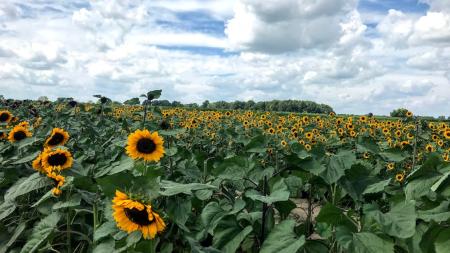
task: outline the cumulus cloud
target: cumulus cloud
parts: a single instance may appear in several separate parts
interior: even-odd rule
[[[356,0],[232,0],[205,1],[201,0],[110,1],[78,0],[67,2],[20,0],[6,0],[0,2],[0,91],[8,97],[33,98],[44,95],[52,99],[62,96],[72,96],[80,100],[91,100],[93,94],[102,94],[121,101],[153,89],[163,89],[163,99],[200,103],[204,100],[238,100],[305,99],[329,104],[342,113],[373,113],[386,114],[400,106],[409,108],[416,113],[434,115],[444,114],[450,105],[450,47],[447,40],[449,9],[446,0],[422,0],[431,7],[422,13],[413,13],[398,9],[372,15],[360,11]]]
[[[344,0],[331,1],[321,0],[317,1],[309,0],[270,0],[266,1],[248,0],[241,0],[236,3],[234,17],[227,22],[227,26],[225,31],[230,41],[233,48],[239,50],[258,51],[268,53],[282,53],[292,51],[303,48],[327,48],[340,42],[347,43],[353,40],[361,34],[365,29],[364,25],[360,22],[358,14],[355,10],[357,2]]]

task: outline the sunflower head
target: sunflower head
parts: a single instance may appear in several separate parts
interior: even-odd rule
[[[25,127],[19,126],[20,125],[16,126],[9,132],[8,139],[11,142],[15,142],[20,141],[24,139],[32,136],[31,132]]]
[[[395,164],[393,163],[389,163],[386,165],[388,170],[393,170],[395,168]]]
[[[67,142],[69,138],[69,134],[63,129],[59,128],[54,128],[52,131],[51,135],[49,136],[45,142],[45,146],[51,148],[58,146],[62,146],[63,145]]]
[[[430,144],[427,144],[425,148],[427,152],[434,152],[435,151],[434,147]]]
[[[366,151],[363,155],[363,156],[365,159],[369,159],[370,158],[370,154],[367,152]]]
[[[2,110],[1,112],[0,110],[0,123],[8,123],[12,120],[13,116],[10,112],[6,110]]]
[[[403,182],[405,176],[404,173],[397,173],[395,177],[396,181],[401,183],[402,182]]]
[[[126,149],[126,153],[133,159],[143,159],[146,161],[153,161],[158,162],[165,153],[163,145],[164,143],[163,138],[159,136],[157,132],[152,133],[147,130],[137,130],[128,136],[128,141]]]
[[[116,190],[115,196],[112,201],[113,217],[120,229],[129,233],[136,231],[141,231],[145,239],[151,239],[155,238],[156,234],[163,232],[166,226],[162,218],[154,211],[152,209],[151,205],[138,200],[134,200],[124,193]]]
[[[70,168],[73,164],[73,159],[71,154],[68,150],[62,149],[57,149],[53,150],[49,149],[47,149],[43,152],[41,161],[42,165],[42,166],[47,172],[58,171]]]
[[[445,135],[443,136],[447,139],[450,139],[450,130],[446,130],[443,135]]]
[[[42,164],[42,158],[43,154],[42,152],[33,160],[32,165],[33,169],[34,169],[39,172],[44,173],[46,172]]]

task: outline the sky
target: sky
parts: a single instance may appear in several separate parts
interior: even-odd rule
[[[154,89],[163,89],[162,99],[175,100],[186,103],[223,100],[228,101],[243,100],[266,101],[276,99],[310,100],[332,106],[337,113],[365,114],[370,112],[385,115],[396,108],[405,107],[420,115],[450,115],[450,0],[214,0],[70,0],[64,1],[42,0],[0,0],[0,94],[8,98],[26,99],[72,97],[80,101],[94,100],[92,95],[101,94],[117,101],[123,101]]]

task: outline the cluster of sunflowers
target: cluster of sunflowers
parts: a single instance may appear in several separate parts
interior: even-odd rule
[[[52,193],[54,196],[58,196],[62,193],[61,188],[65,182],[65,177],[60,173],[64,170],[71,168],[73,164],[73,158],[69,150],[61,147],[66,144],[69,139],[69,135],[64,129],[58,128],[54,128],[49,136],[46,140],[44,144],[44,148],[32,163],[32,167],[37,171],[45,175],[54,182],[54,188],[52,189]]]
[[[163,220],[158,213],[153,210],[149,200],[144,196],[123,193],[122,191],[116,190],[115,196],[112,201],[113,215],[118,227],[128,233],[135,231],[140,231],[145,239],[153,239],[157,233],[163,232],[166,226]],[[158,132],[151,132],[145,129],[143,130],[137,130],[129,135],[126,149],[126,153],[134,160],[142,159],[146,162],[158,162],[163,156],[165,151],[163,138],[159,136]]]
[[[213,143],[221,136],[216,133],[227,128],[241,125],[250,136],[253,129],[261,129],[268,135],[272,137],[273,142],[268,148],[269,152],[278,145],[283,149],[289,148],[290,143],[297,142],[309,151],[316,145],[325,144],[330,140],[337,139],[342,143],[350,143],[360,136],[367,136],[376,141],[379,146],[386,148],[412,149],[417,144],[417,159],[421,161],[424,153],[439,152],[445,161],[450,162],[450,126],[444,122],[430,122],[426,131],[430,130],[433,143],[429,143],[425,140],[419,141],[416,126],[417,122],[412,119],[413,113],[408,111],[405,119],[386,119],[365,115],[356,117],[352,116],[336,116],[335,112],[328,115],[312,115],[284,114],[267,112],[241,111],[203,111],[174,108],[161,111],[163,118],[173,125],[177,125],[190,131],[195,131],[196,136],[212,139]],[[392,173],[395,180],[401,183],[411,168],[411,161],[396,164],[388,161],[385,166],[388,173]],[[374,155],[369,152],[365,152],[361,155],[363,159],[370,159]]]
[[[6,124],[6,129],[0,129],[0,139],[6,139],[10,141],[11,142],[16,142],[27,138],[32,136],[32,134],[29,129],[30,127],[29,123],[25,121],[19,123],[15,125],[13,124],[17,122],[18,122],[18,118],[12,115],[12,113],[6,110],[2,110],[4,111],[0,111],[0,123]]]

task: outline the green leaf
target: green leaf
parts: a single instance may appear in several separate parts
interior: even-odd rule
[[[249,143],[245,146],[245,150],[248,152],[253,153],[262,153],[266,152],[267,148],[267,140],[265,136],[263,135],[259,135],[254,137],[253,137]]]
[[[93,251],[93,253],[110,253],[115,252],[115,241],[112,239],[110,239],[97,245],[96,246]]]
[[[20,252],[23,253],[30,253],[34,252],[39,249],[39,247],[48,237],[56,228],[56,226],[62,216],[58,212],[54,212],[40,221],[34,226],[33,230],[26,243]]]
[[[385,160],[395,162],[402,162],[406,157],[402,155],[402,153],[397,149],[391,149],[384,152],[379,153]]]
[[[247,226],[231,239],[222,249],[223,252],[228,253],[232,253],[236,252],[239,247],[244,239],[251,233],[253,229],[252,226]]]
[[[8,250],[9,246],[10,248],[22,233],[25,229],[26,227],[26,223],[23,222],[18,225],[14,231],[13,235],[10,237],[8,242],[0,249],[0,253],[4,253]]]
[[[192,191],[203,190],[205,189],[209,189],[213,190],[218,188],[217,187],[212,185],[206,184],[194,183],[186,184],[182,184],[170,181],[164,180],[162,181],[161,182],[161,189],[160,194],[164,196],[171,196],[176,195],[182,193],[188,195],[192,195]]]
[[[353,234],[353,239],[350,248],[351,248],[350,252],[355,253],[394,253],[394,244],[389,240],[383,239],[373,233],[363,232],[361,233],[357,233]]]
[[[306,241],[304,236],[298,237],[294,231],[295,225],[295,220],[286,220],[278,224],[274,228],[269,234],[263,244],[260,253],[291,253],[296,252],[304,245]]]
[[[449,171],[445,173],[436,183],[432,185],[431,190],[435,192],[436,192],[440,185],[449,177],[450,173],[450,171]]]
[[[15,203],[13,201],[7,200],[1,204],[0,207],[0,221],[7,217],[12,213],[15,211],[16,207]]]
[[[363,194],[369,194],[378,193],[384,191],[384,188],[390,183],[391,179],[386,179],[388,180],[381,181],[370,185],[364,190]]]
[[[352,220],[346,215],[345,215],[343,211],[332,204],[331,203],[327,203],[326,205],[322,207],[319,214],[316,218],[316,221],[334,225],[336,226],[339,225],[343,225],[350,229],[352,231],[356,231],[356,226]]]
[[[429,210],[419,210],[417,211],[418,215],[418,219],[421,219],[427,222],[435,221],[436,222],[442,222],[447,220],[450,219],[450,212],[448,206],[449,208],[449,201],[445,201],[441,203],[440,202],[439,206]]]
[[[191,198],[187,198],[177,197],[168,203],[167,207],[167,211],[170,217],[175,223],[181,227],[185,227],[185,223],[189,218],[192,211],[192,209]]]
[[[70,207],[79,206],[81,202],[81,196],[79,195],[72,195],[69,200],[61,202],[58,202],[53,205],[53,210],[61,209],[62,208],[66,208]]]
[[[283,177],[276,182],[274,184],[272,188],[271,189],[270,195],[266,196],[261,195],[261,193],[255,190],[250,190],[245,193],[246,197],[247,197],[253,200],[257,200],[268,204],[271,204],[275,202],[283,201],[287,201],[289,198],[290,193],[286,184],[285,183]]]
[[[416,223],[417,215],[415,209],[415,205],[414,201],[402,201],[392,207],[390,211],[384,214],[378,210],[371,210],[367,209],[368,205],[365,206],[365,215],[373,219],[378,222],[382,226],[382,230],[386,233],[392,236],[399,238],[405,239],[413,236],[415,232]],[[374,208],[373,204],[371,207]]]
[[[33,160],[38,156],[40,152],[38,151],[36,152],[31,154],[20,159],[16,161],[11,163],[11,164],[15,165],[18,164],[27,163]]]
[[[225,218],[221,220],[214,230],[213,247],[219,249],[223,252],[231,253],[235,253],[241,243],[247,236],[252,230],[252,227],[250,226],[243,228],[239,225],[235,219],[235,216],[230,215]]]
[[[436,253],[448,253],[450,248],[450,228],[446,228],[440,232],[435,241],[435,247]]]
[[[321,176],[327,183],[332,184],[330,183],[335,183],[343,176],[344,176],[346,170],[350,169],[353,164],[356,160],[355,152],[347,150],[343,150],[338,153],[338,154],[330,156],[329,162],[327,165],[326,170],[321,173]]]
[[[13,200],[18,197],[41,188],[45,187],[49,185],[51,181],[49,180],[44,176],[42,176],[38,173],[35,173],[29,176],[29,177],[19,181],[15,184],[9,189],[8,190],[5,195],[5,199]]]
[[[414,179],[414,180],[408,182],[405,188],[405,193],[407,201],[408,200],[419,200],[422,196],[426,196],[431,190],[430,190],[433,185],[438,179],[439,181],[439,176],[430,176],[426,175],[423,177]]]
[[[201,220],[208,233],[212,234],[215,228],[223,217],[228,213],[222,209],[217,202],[209,202],[203,209],[201,215]]]
[[[98,241],[103,238],[113,233],[113,232],[117,232],[116,222],[109,221],[102,224],[102,225],[95,230],[94,237],[94,241]]]

